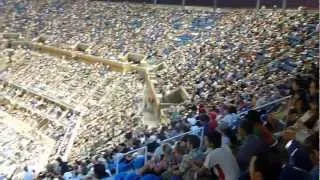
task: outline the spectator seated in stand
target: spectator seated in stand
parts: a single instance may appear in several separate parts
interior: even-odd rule
[[[249,170],[250,179],[253,180],[272,180],[279,179],[280,173],[281,173],[282,163],[278,156],[277,152],[269,151],[270,152],[266,152],[259,154],[256,155],[251,158]]]
[[[220,133],[216,131],[212,131],[206,135],[206,141],[207,147],[205,160],[202,166],[200,166],[196,163],[193,163],[193,169],[196,173],[196,177],[199,179],[214,179],[214,178],[231,180],[234,179],[238,179],[240,175],[240,170],[236,159],[232,153],[231,149],[227,146],[222,146],[222,137]]]
[[[236,157],[241,171],[247,171],[249,166],[250,159],[254,156],[260,153],[266,152],[269,149],[267,144],[264,143],[263,139],[254,134],[254,128],[252,123],[248,120],[245,120],[241,122],[239,130],[239,135],[242,140],[241,144],[238,149],[238,151]]]

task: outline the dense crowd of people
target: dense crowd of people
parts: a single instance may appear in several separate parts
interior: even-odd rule
[[[170,91],[180,86],[184,87],[191,96],[190,100],[175,107],[164,109],[171,122],[158,128],[149,128],[142,124],[139,106],[142,100],[143,81],[141,77],[135,73],[121,74],[110,71],[108,67],[102,64],[87,64],[79,61],[45,55],[20,47],[15,50],[9,68],[0,74],[2,80],[1,98],[6,99],[0,108],[13,116],[34,126],[53,139],[57,141],[56,152],[65,152],[77,121],[82,121],[67,163],[58,157],[54,163],[49,163],[45,171],[38,175],[38,179],[58,177],[65,179],[106,179],[112,176],[116,179],[281,179],[318,179],[319,143],[318,125],[319,115],[319,76],[318,71],[319,45],[316,27],[319,23],[318,14],[298,11],[288,12],[274,10],[270,11],[234,10],[223,12],[214,12],[210,10],[193,10],[153,7],[123,3],[109,3],[83,0],[79,2],[58,0],[49,2],[29,1],[1,1],[2,32],[15,32],[30,40],[41,36],[46,39],[45,44],[70,49],[78,42],[85,43],[91,47],[85,53],[113,60],[118,60],[129,52],[145,54],[149,64],[167,63],[167,68],[156,72],[157,80],[156,87],[157,93],[165,95]],[[173,144],[161,141],[189,131],[194,132],[175,140]],[[125,153],[145,146],[148,151],[147,158],[139,151],[133,155]],[[263,108],[253,109],[287,96],[288,101],[274,103]],[[25,177],[35,178],[35,174],[30,167],[25,167]],[[2,49],[3,59],[7,58],[7,51]],[[135,169],[137,173],[127,173],[131,169]],[[198,134],[204,130],[204,139]]]
[[[9,121],[12,117],[1,110],[1,114],[0,131],[1,129],[0,138],[1,142],[0,157],[0,177],[4,175],[9,176],[15,172],[16,168],[20,166],[20,164],[28,164],[30,168],[37,168],[37,166],[42,166],[46,165],[48,157],[49,157],[51,149],[52,148],[49,143],[44,140],[40,135],[33,131],[29,129],[28,131],[24,129],[23,132],[17,130],[13,127],[4,122]],[[20,173],[16,172],[18,174]]]
[[[56,141],[56,145],[54,149],[51,153],[53,157],[58,155],[62,156],[67,153],[69,144],[74,144],[70,154],[70,158],[86,157],[97,151],[101,148],[105,149],[114,146],[115,143],[123,139],[123,135],[127,127],[136,128],[142,125],[141,117],[138,113],[141,109],[142,98],[143,82],[139,74],[133,73],[122,74],[117,72],[110,71],[108,66],[101,63],[91,64],[87,64],[76,60],[62,59],[49,55],[41,54],[35,51],[20,47],[15,50],[10,63],[7,69],[1,72],[1,107],[3,111],[10,114],[13,118],[18,119],[35,129],[40,131],[45,135]],[[71,141],[77,123],[81,124],[74,142]],[[4,59],[7,58],[6,49],[2,51]]]

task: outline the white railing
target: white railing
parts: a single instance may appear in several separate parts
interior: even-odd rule
[[[146,164],[148,159],[147,158],[148,153],[147,146],[143,146],[143,147],[130,151],[124,154],[123,155],[122,157],[128,156],[128,155],[136,153],[143,152],[144,160],[144,164]],[[116,166],[115,171],[116,169],[116,176],[119,172],[119,165],[121,158],[115,158]]]
[[[73,144],[77,136],[79,127],[80,127],[80,124],[82,120],[82,116],[80,115],[81,116],[77,119],[75,127],[71,130],[70,128],[72,134],[71,135],[70,139],[69,140],[66,148],[64,153],[62,157],[62,159],[66,161],[67,160],[73,146]],[[66,134],[68,133],[67,131]]]
[[[290,98],[292,96],[287,96],[280,98],[265,104],[260,106],[256,107],[244,112],[238,113],[238,117],[239,116],[246,114],[251,110],[258,110],[264,108],[273,104],[275,104],[286,100]]]
[[[173,142],[171,141],[177,142],[175,141],[181,138],[186,135],[194,134],[200,136],[201,140],[201,147],[203,144],[204,128],[202,127],[198,129],[193,131],[189,131],[185,133],[180,134],[166,139],[162,141],[161,141],[160,145],[161,144],[169,143],[170,141]]]

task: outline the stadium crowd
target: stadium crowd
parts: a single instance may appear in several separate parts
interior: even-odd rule
[[[83,156],[87,156],[99,150],[99,148],[107,148],[114,145],[119,139],[123,139],[123,133],[128,126],[135,128],[142,124],[141,116],[137,113],[141,110],[142,97],[143,83],[139,74],[133,73],[122,74],[117,72],[109,71],[108,66],[101,64],[88,64],[80,62],[76,60],[71,60],[48,55],[40,54],[27,48],[18,47],[14,52],[13,56],[11,57],[12,61],[7,69],[1,72],[1,110],[10,114],[13,118],[18,119],[36,129],[41,131],[45,135],[56,141],[55,149],[51,152],[53,156],[57,155],[61,156],[67,152],[68,145],[73,143],[71,139],[78,122],[81,123],[71,154],[76,157]],[[4,60],[8,61],[7,49],[2,50]],[[126,119],[126,126],[123,124]]]
[[[72,161],[66,162],[58,158],[56,163],[49,164],[46,171],[39,174],[37,179],[59,177],[65,179],[106,179],[118,172],[114,179],[271,179],[318,179],[319,145],[318,123],[319,115],[319,76],[318,72],[319,44],[316,29],[318,23],[318,14],[301,12],[259,11],[235,11],[216,13],[209,11],[183,10],[86,1],[82,3],[65,3],[61,1],[33,4],[33,1],[22,1],[18,3],[5,2],[1,12],[6,15],[1,28],[5,32],[18,32],[29,38],[35,38],[41,35],[45,36],[48,44],[70,49],[75,43],[80,42],[91,45],[89,54],[117,60],[128,52],[135,52],[148,55],[149,64],[166,63],[168,68],[157,72],[157,90],[164,94],[182,85],[192,97],[190,101],[168,110],[171,123],[158,128],[151,129],[142,125],[132,99],[135,99],[135,93],[142,90],[141,84],[128,82],[137,82],[139,77],[132,75],[121,75],[109,72],[107,67],[98,64],[92,65],[71,61],[58,60],[50,56],[38,56],[27,50],[18,50],[14,66],[6,72],[5,79],[29,88],[43,91],[49,96],[55,96],[68,104],[73,104],[86,112],[83,118],[85,122],[74,144],[71,156]],[[194,134],[185,135],[174,143],[161,143],[162,140],[190,131],[198,132],[203,128],[205,140]],[[148,162],[144,164],[144,154],[125,155],[130,151],[147,145],[148,153]],[[276,103],[257,110],[252,109],[289,95],[288,103]],[[33,96],[30,105],[38,107],[40,99]],[[26,167],[26,178],[33,175],[32,169]],[[94,92],[88,92],[99,84],[101,89]],[[54,114],[61,114],[61,108],[55,109]],[[125,172],[132,168],[137,170],[136,173]],[[58,133],[58,128],[52,127],[51,131]],[[120,135],[125,139],[115,138]],[[70,83],[70,77],[74,78]]]

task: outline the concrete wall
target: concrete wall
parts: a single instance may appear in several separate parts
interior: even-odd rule
[[[20,34],[16,33],[2,33],[0,37],[1,37],[5,39],[15,39],[16,40],[20,38]]]
[[[183,102],[189,98],[189,96],[183,87],[180,87],[176,89],[169,93],[163,97],[163,102],[160,103],[165,103],[178,104]]]

